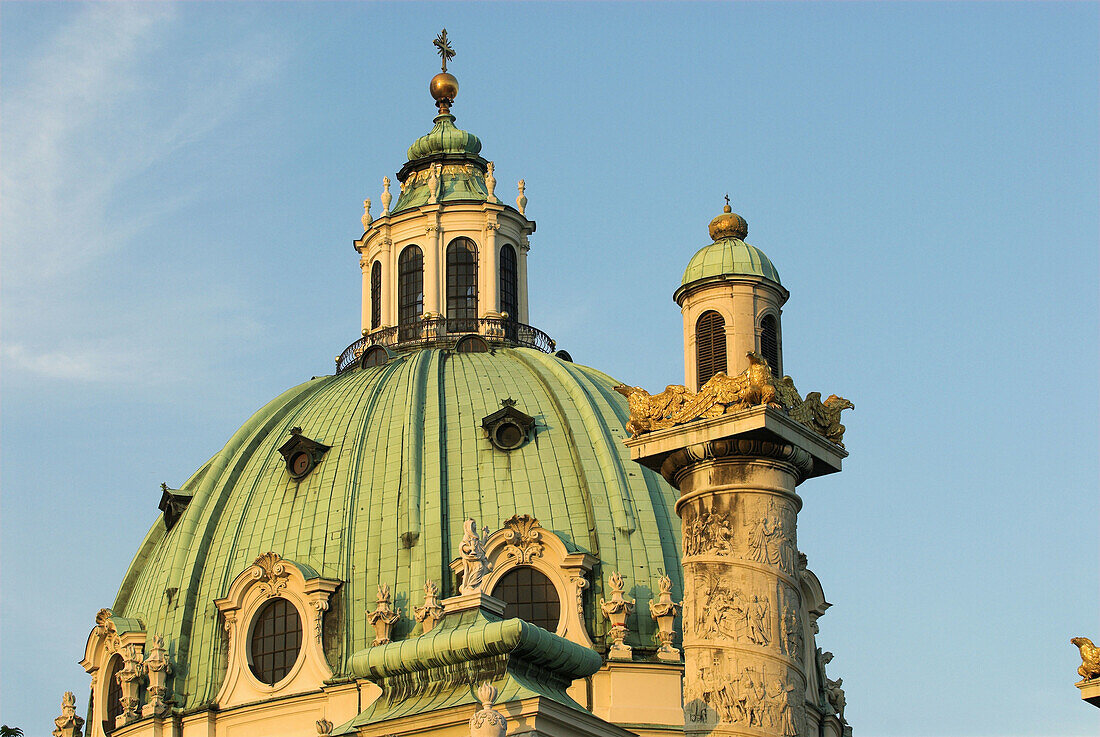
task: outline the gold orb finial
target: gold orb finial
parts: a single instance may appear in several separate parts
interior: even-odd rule
[[[447,114],[458,93],[458,82],[454,75],[447,72],[447,64],[456,54],[450,44],[445,27],[433,42],[442,61],[442,71],[434,76],[430,83],[430,92],[441,114]]]
[[[730,204],[728,193],[725,197],[726,203],[723,208],[723,213],[713,219],[709,225],[709,232],[712,239],[716,241],[726,238],[734,238],[742,240],[747,236],[748,228],[747,222],[740,215],[733,213]]]

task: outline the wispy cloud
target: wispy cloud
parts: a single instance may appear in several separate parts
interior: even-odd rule
[[[125,370],[127,364],[170,352],[184,337],[147,324],[144,335],[121,334],[119,306],[87,285],[88,273],[170,220],[198,193],[178,183],[149,192],[142,184],[187,147],[204,142],[243,114],[258,90],[269,84],[283,61],[267,38],[241,36],[232,45],[199,49],[177,75],[169,77],[158,63],[181,20],[178,6],[159,3],[88,3],[36,49],[36,57],[13,75],[5,69],[2,181],[3,204],[0,215],[4,273],[4,371],[60,380],[140,380],[149,376]],[[166,293],[155,305],[169,322],[178,311],[171,303],[186,297]],[[82,323],[86,346],[70,345],[75,323]],[[63,362],[52,346],[69,345]],[[232,323],[232,317],[218,315],[212,319]]]

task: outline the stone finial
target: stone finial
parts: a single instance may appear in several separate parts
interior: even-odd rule
[[[655,636],[659,644],[657,655],[659,659],[677,662],[680,660],[680,651],[672,645],[674,637],[673,623],[683,604],[673,601],[671,593],[672,589],[672,582],[669,576],[664,575],[658,580],[659,596],[658,601],[650,601],[650,616],[657,621],[658,627]]]
[[[459,589],[461,595],[482,593],[482,586],[484,578],[489,570],[489,564],[484,549],[482,540],[478,535],[476,522],[472,519],[467,519],[464,523],[464,534],[460,547],[463,569],[463,577]]]
[[[605,601],[601,596],[600,603],[600,608],[604,616],[612,625],[609,633],[613,641],[609,651],[609,658],[616,660],[630,660],[632,656],[632,648],[624,643],[628,630],[626,626],[626,619],[633,612],[635,602],[624,597],[625,581],[620,572],[613,572],[609,579],[611,590],[611,600]]]
[[[1077,671],[1082,678],[1083,682],[1095,679],[1100,678],[1100,648],[1097,648],[1089,638],[1083,637],[1075,637],[1070,640],[1070,643],[1078,647],[1082,662]]]
[[[331,734],[334,725],[332,722],[324,718],[315,721],[318,737],[326,737]]]
[[[383,180],[383,191],[380,197],[381,204],[383,209],[381,215],[385,216],[389,214],[392,200],[392,194],[390,193],[391,179],[386,175]]]
[[[364,231],[368,230],[373,220],[370,210],[372,206],[371,200],[368,198],[363,201],[363,214],[361,220],[364,230]]]
[[[53,737],[81,737],[81,730],[85,720],[76,714],[76,698],[72,691],[65,692],[61,701],[61,715],[54,720],[56,726],[52,733]]]
[[[485,179],[487,194],[487,202],[498,202],[494,192],[496,184],[495,171],[495,166],[493,162],[488,162]]]
[[[526,185],[524,179],[520,179],[517,185],[518,189],[518,195],[516,199],[517,209],[521,215],[525,214],[525,208],[528,202],[528,199],[525,195],[525,189]]]
[[[498,711],[493,708],[494,703],[498,695],[497,689],[487,682],[482,684],[477,691],[477,696],[482,708],[473,715],[470,720],[470,737],[504,737],[507,731],[507,719]]]
[[[144,662],[144,666],[148,680],[148,702],[142,708],[142,717],[154,716],[163,718],[169,714],[171,701],[167,685],[167,679],[172,671],[171,664],[166,651],[163,637],[159,635],[154,635],[151,650]]]
[[[376,609],[368,614],[368,620],[375,629],[376,635],[370,646],[377,646],[389,643],[392,627],[400,617],[400,609],[395,610],[390,607],[390,590],[388,584],[379,584],[376,600]]]
[[[414,608],[414,619],[422,625],[422,634],[428,634],[434,627],[443,617],[444,609],[440,604],[438,598],[438,589],[434,581],[428,580],[423,588],[425,593],[424,606]]]
[[[141,708],[139,694],[140,681],[144,675],[144,666],[141,647],[134,643],[127,644],[122,653],[123,663],[122,667],[115,675],[122,689],[121,702],[122,712],[117,719],[116,726],[121,726],[137,720],[141,717]]]

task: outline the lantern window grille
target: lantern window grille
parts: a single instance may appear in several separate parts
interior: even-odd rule
[[[513,320],[518,319],[518,273],[516,253],[512,245],[506,244],[500,250],[500,310]]]
[[[447,253],[447,328],[456,332],[474,332],[478,331],[477,258],[476,246],[473,241],[467,238],[457,238],[448,245]]]
[[[423,269],[423,251],[417,246],[413,245],[405,248],[400,254],[398,268],[398,306],[399,340],[407,340],[420,337],[420,319],[424,310]]]
[[[381,300],[382,278],[382,268],[380,262],[375,261],[371,270],[371,330],[376,329],[381,326]]]

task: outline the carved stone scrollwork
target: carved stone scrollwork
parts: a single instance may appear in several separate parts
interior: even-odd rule
[[[541,535],[540,531],[541,525],[535,517],[525,514],[523,515],[514,515],[504,522],[504,527],[509,530],[509,534],[504,552],[505,557],[516,558],[519,563],[526,564],[531,562],[533,558],[541,557],[543,552],[543,546],[540,541]]]
[[[169,714],[171,701],[167,684],[167,680],[172,671],[162,635],[154,635],[151,650],[145,660],[144,665],[148,680],[148,701],[142,709],[142,717],[153,716],[163,718]]]
[[[658,580],[659,597],[657,601],[650,601],[650,609],[651,617],[657,621],[658,625],[655,637],[659,645],[656,656],[660,659],[678,662],[680,658],[680,651],[673,646],[674,635],[673,626],[675,618],[682,607],[681,603],[672,600],[672,582],[670,576],[664,575]]]
[[[368,620],[375,630],[375,637],[370,646],[377,646],[389,643],[392,627],[400,617],[400,609],[395,610],[391,608],[390,603],[391,596],[389,586],[381,583],[378,588],[376,603],[376,609],[368,614]]]
[[[630,660],[632,656],[632,648],[624,643],[629,631],[626,625],[626,619],[633,611],[635,604],[634,600],[626,599],[624,595],[625,583],[623,576],[618,572],[613,572],[609,579],[611,590],[611,599],[606,601],[601,597],[599,606],[604,616],[612,625],[609,634],[612,640],[608,658],[616,660]]]
[[[279,555],[273,552],[268,552],[256,558],[250,573],[254,579],[259,582],[259,588],[266,598],[271,598],[279,595],[286,587],[289,574]]]
[[[318,599],[312,601],[313,606],[316,613],[314,625],[314,633],[315,641],[320,644],[323,638],[323,618],[324,612],[328,610],[329,606],[328,599]]]
[[[477,697],[482,708],[473,714],[470,720],[470,737],[504,737],[507,731],[507,720],[503,714],[493,708],[498,693],[497,689],[488,683],[484,683],[477,689]]]
[[[422,634],[428,634],[434,627],[444,617],[444,607],[439,603],[438,594],[438,589],[434,581],[429,580],[425,583],[424,590],[425,594],[423,606],[414,608],[414,619],[422,625]]]
[[[76,714],[76,701],[74,693],[68,690],[63,696],[61,703],[61,715],[54,720],[56,726],[52,733],[53,737],[81,737],[81,730],[85,720]]]

